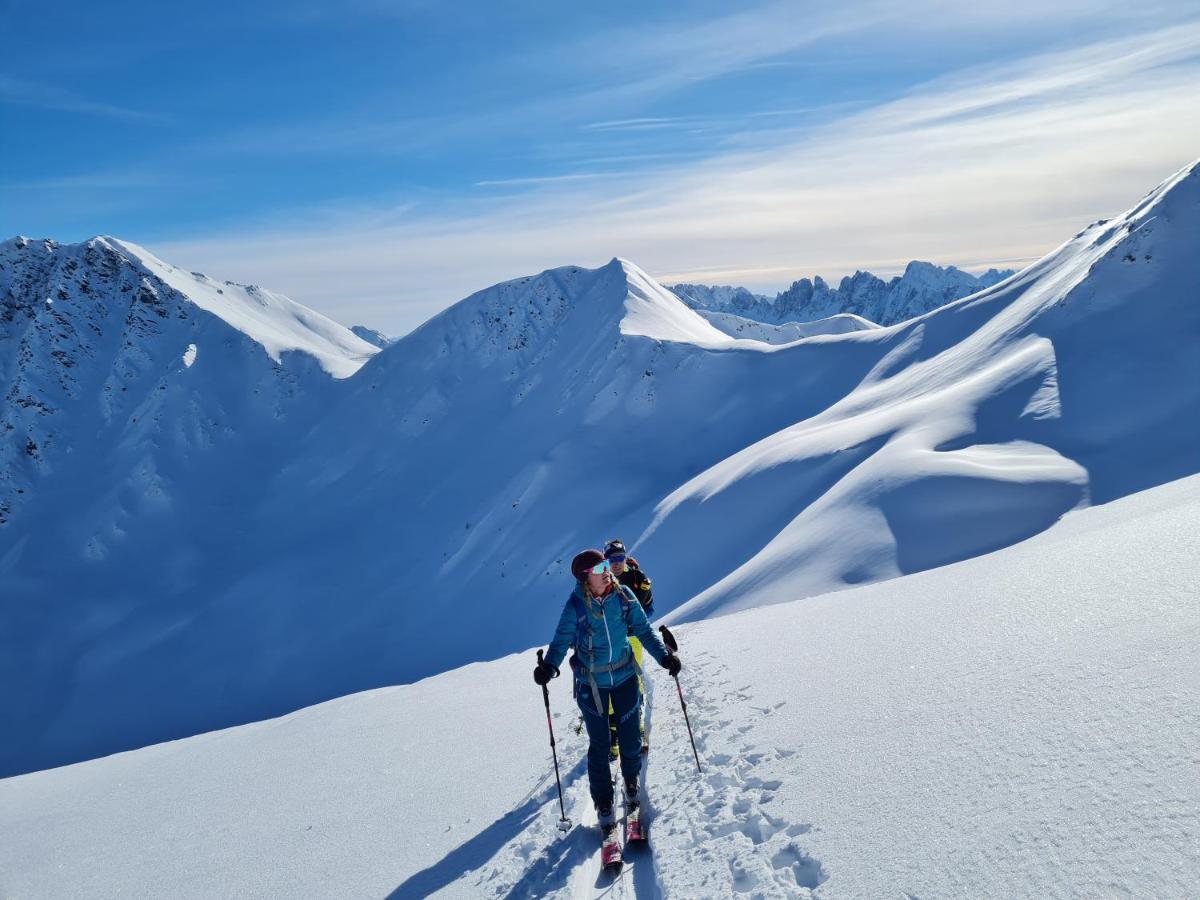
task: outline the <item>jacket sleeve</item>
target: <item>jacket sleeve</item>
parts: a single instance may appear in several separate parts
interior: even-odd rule
[[[647,619],[653,612],[653,593],[650,579],[642,572],[641,588],[644,593],[644,599],[642,603],[644,609],[647,614]],[[642,599],[640,595],[638,599]]]
[[[653,656],[655,660],[661,663],[668,654],[668,650],[653,630],[640,603],[633,597],[633,601],[630,605],[630,625],[634,634],[641,642],[646,650]]]
[[[577,617],[572,603],[569,599],[564,607],[553,638],[543,659],[556,669],[559,669],[564,658],[575,637]]]

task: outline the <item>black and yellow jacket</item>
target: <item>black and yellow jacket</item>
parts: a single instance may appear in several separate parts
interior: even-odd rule
[[[653,597],[651,580],[640,568],[636,560],[629,556],[626,561],[626,569],[619,577],[620,583],[631,589],[639,601],[648,619],[653,615]]]

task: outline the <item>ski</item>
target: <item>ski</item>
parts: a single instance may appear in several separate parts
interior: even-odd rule
[[[648,835],[644,824],[641,819],[641,814],[640,805],[636,805],[628,811],[626,818],[626,843],[643,844],[648,840]]]
[[[622,849],[617,837],[617,832],[615,824],[605,829],[601,850],[601,861],[604,872],[612,877],[620,873],[623,865]]]
[[[647,839],[646,829],[641,817],[641,805],[640,792],[635,785],[632,794],[630,790],[630,785],[627,783],[625,795],[625,844],[644,845]]]

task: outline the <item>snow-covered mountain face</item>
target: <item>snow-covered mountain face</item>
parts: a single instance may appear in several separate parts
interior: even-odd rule
[[[869,272],[860,271],[842,278],[837,288],[829,286],[820,276],[798,280],[772,300],[739,287],[677,284],[670,288],[686,303],[696,310],[726,313],[768,324],[805,323],[847,313],[883,325],[892,325],[920,315],[994,285],[1015,274],[1014,270],[990,269],[978,277],[952,266],[942,267],[927,262],[911,261],[903,274],[886,282]]]
[[[138,497],[124,502],[124,513],[135,515],[140,504],[167,502],[157,454],[161,449],[185,456],[195,447],[212,447],[226,435],[244,435],[264,420],[284,418],[307,389],[323,390],[331,379],[351,376],[376,350],[332,321],[277,294],[252,286],[222,283],[169,266],[138,247],[103,237],[75,246],[20,238],[0,243],[0,375],[5,401],[0,430],[0,524],[31,499],[35,483],[45,482],[45,490],[78,497],[72,477],[95,483],[105,457],[113,453],[138,481]],[[107,543],[99,532],[88,541],[90,556],[104,556]],[[73,504],[72,516],[83,517],[87,511]],[[104,527],[120,530],[119,517]]]
[[[351,332],[358,337],[370,344],[381,349],[392,343],[393,339],[374,329],[361,325],[351,326]]]
[[[706,311],[728,314],[769,324],[779,324],[772,307],[773,301],[764,295],[753,293],[743,287],[686,283],[676,283],[668,288],[689,307],[702,312]]]
[[[129,391],[149,405],[106,420],[86,398],[60,411],[51,349],[37,351],[39,378],[8,437],[18,449],[35,423],[62,422],[45,463],[10,452],[3,471],[27,490],[0,531],[4,667],[32,688],[0,702],[8,735],[0,772],[37,768],[270,715],[352,691],[411,679],[547,641],[571,582],[565,566],[576,550],[618,536],[630,544],[655,580],[658,611],[689,617],[714,615],[925,569],[992,550],[1035,534],[1077,505],[1108,500],[1200,469],[1199,262],[1193,252],[1200,219],[1200,169],[1176,174],[1124,217],[1092,226],[1026,271],[994,287],[897,326],[818,334],[782,343],[732,337],[625,260],[595,270],[567,267],[497,285],[468,298],[337,379],[375,349],[339,331],[342,363],[302,347],[273,359],[266,339],[180,300],[191,320],[132,342],[151,359]],[[90,329],[58,300],[45,308],[41,279],[17,306],[32,311],[2,344],[6,380],[32,385],[24,339],[34,318],[58,310],[77,334]],[[111,244],[120,276],[96,303],[119,309],[155,269]],[[97,350],[89,365],[107,373],[110,358]]]
[[[786,344],[803,338],[826,334],[838,334],[875,329],[880,326],[861,317],[850,314],[841,314],[809,322],[787,322],[779,324],[771,324],[731,314],[701,309],[697,309],[700,315],[723,333],[733,338],[744,338],[771,344]]]
[[[165,635],[203,623],[208,585],[218,585],[230,562],[254,552],[246,501],[292,440],[290,434],[308,428],[345,379],[376,351],[335,323],[277,294],[180,272],[132,245],[101,237],[78,246],[17,239],[0,244],[0,535],[0,680],[28,687],[3,693],[0,724],[14,749],[56,727],[75,727],[68,707],[77,684],[137,657],[130,679],[172,677],[147,659]],[[61,734],[50,741],[71,748],[66,758],[195,730],[195,719],[182,710],[166,716],[166,729],[146,724],[134,695],[122,697],[102,673],[95,680],[112,691],[94,713],[116,715],[126,739],[115,745],[85,733]]]

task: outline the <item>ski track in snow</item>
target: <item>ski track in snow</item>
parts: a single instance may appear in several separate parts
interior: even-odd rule
[[[748,740],[758,718],[773,715],[780,706],[757,707],[748,687],[733,687],[721,663],[703,652],[687,659],[681,679],[703,772],[698,774],[674,684],[657,684],[662,674],[648,672],[647,734],[652,746],[643,766],[643,814],[650,836],[648,848],[625,848],[625,867],[616,878],[604,874],[600,863],[600,837],[584,765],[578,762],[586,750],[586,736],[575,735],[572,722],[558,738],[567,814],[574,826],[565,834],[556,829],[559,816],[557,794],[551,790],[539,816],[502,849],[474,882],[481,896],[505,898],[638,898],[644,900],[700,897],[807,898],[828,876],[819,860],[811,856],[804,838],[814,827],[772,814],[771,805],[795,749],[757,747]]]
[[[481,896],[520,898],[561,897],[565,898],[628,897],[650,900],[662,898],[649,848],[626,850],[623,870],[615,879],[603,873],[600,861],[600,833],[595,809],[590,798],[584,757],[587,745],[586,733],[576,734],[574,727],[579,715],[573,704],[565,714],[559,709],[555,726],[566,811],[573,827],[566,834],[558,830],[559,808],[550,773],[545,780],[551,786],[539,816],[496,854],[495,862],[485,867],[475,883]],[[649,825],[654,819],[654,803],[648,797],[643,806],[643,818]],[[653,702],[647,704],[646,725],[648,738],[653,734]],[[650,779],[652,756],[644,758],[643,781]],[[647,691],[652,698],[655,689],[650,684]]]
[[[659,757],[671,771],[656,784],[651,780],[656,801],[657,831],[652,833],[663,898],[750,896],[757,898],[807,897],[828,876],[819,861],[810,855],[804,838],[814,827],[772,813],[772,803],[785,778],[794,777],[795,767],[787,764],[795,749],[759,747],[750,741],[757,720],[774,714],[782,705],[757,707],[748,686],[736,687],[726,676],[726,666],[706,653],[687,658],[680,682],[688,708],[703,772],[698,776],[677,696],[667,696],[658,702],[674,706],[670,712],[660,710],[667,735],[659,740]]]

